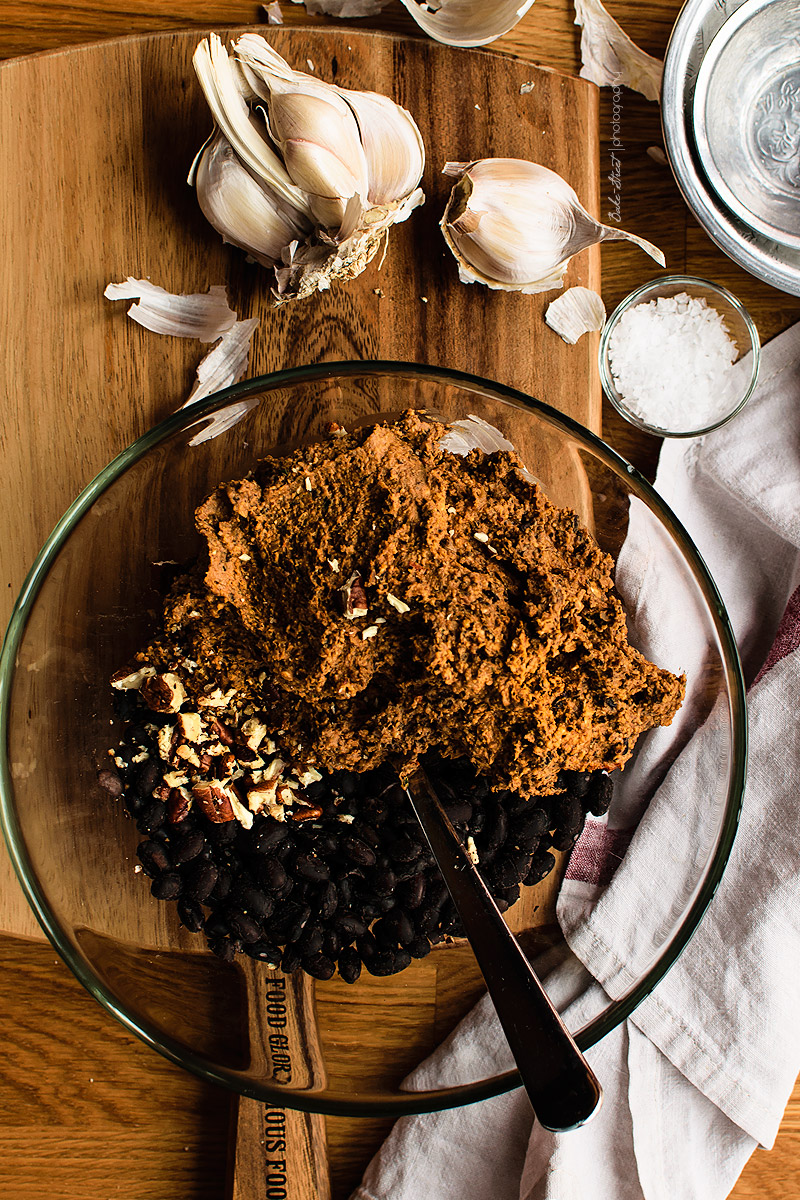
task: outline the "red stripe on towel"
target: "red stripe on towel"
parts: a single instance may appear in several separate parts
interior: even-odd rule
[[[608,885],[628,848],[635,830],[631,828],[627,829],[609,829],[606,824],[589,820],[573,850],[566,871],[565,878],[604,887]]]
[[[800,647],[800,585],[793,593],[788,602],[771,649],[764,664],[753,682],[755,683],[782,659]]]

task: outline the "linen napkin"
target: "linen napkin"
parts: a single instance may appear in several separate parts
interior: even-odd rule
[[[596,1117],[580,1130],[554,1136],[538,1126],[522,1089],[454,1111],[401,1119],[369,1166],[354,1200],[724,1200],[756,1145],[771,1147],[800,1066],[800,1006],[796,984],[800,962],[800,727],[797,698],[800,693],[800,330],[798,324],[764,348],[757,393],[732,423],[699,439],[664,443],[655,486],[693,538],[723,596],[738,644],[748,687],[749,768],[739,832],[720,886],[691,942],[652,994],[587,1055],[604,1087],[604,1104]],[[696,818],[718,769],[702,728],[682,746],[678,727],[676,756],[665,776],[657,771],[658,753],[643,758],[616,793],[607,821],[591,820],[573,852],[559,898],[558,917],[575,958],[546,980],[574,1029],[596,1010],[599,988],[612,997],[622,995],[651,949],[648,932],[675,887],[672,872],[697,833]],[[513,1065],[490,1000],[485,996],[444,1044],[407,1079],[406,1088],[421,1089],[485,1077]],[[633,508],[617,582],[638,621],[684,620],[688,661],[696,652],[686,614],[671,612],[667,581],[648,568],[648,548]],[[633,929],[629,913],[640,910],[648,915]]]

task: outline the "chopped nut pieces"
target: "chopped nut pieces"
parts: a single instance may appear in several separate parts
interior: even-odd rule
[[[368,615],[367,595],[362,585],[362,575],[358,572],[354,572],[341,590],[343,598],[344,614],[348,619],[353,620]]]
[[[144,700],[153,711],[166,713],[171,712],[177,712],[186,699],[186,692],[180,679],[176,674],[169,672],[162,675],[156,674],[150,674],[144,678],[139,689]]]

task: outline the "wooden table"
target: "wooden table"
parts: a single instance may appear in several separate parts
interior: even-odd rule
[[[224,1192],[230,1096],[177,1069],[144,1047],[89,999],[48,945],[0,938],[0,1028],[4,1059],[0,1074],[0,1173],[9,1200],[48,1196],[55,1200],[99,1200],[116,1195],[151,1200],[217,1200]],[[754,280],[719,253],[687,210],[667,168],[657,164],[645,151],[661,141],[658,107],[627,91],[623,92],[622,224],[659,243],[672,270],[704,275],[730,287],[751,310],[765,341],[800,318],[800,302]],[[261,19],[260,5],[234,0],[176,0],[168,6],[156,0],[129,0],[123,7],[106,0],[86,0],[80,8],[59,0],[6,0],[0,35],[0,58],[136,32],[252,23]],[[538,0],[530,13],[494,47],[575,73],[579,70],[578,36],[570,0]],[[773,1153],[755,1152],[732,1194],[733,1200],[788,1200],[800,1194],[800,1091],[795,1089]],[[336,1119],[328,1123],[335,1200],[347,1196],[390,1123]],[[610,0],[608,7],[636,40],[652,54],[662,55],[680,0]],[[635,249],[617,245],[603,260],[603,296],[609,308],[653,271]],[[603,413],[605,437],[650,476],[654,473],[659,444],[629,428],[608,408]],[[415,34],[419,31],[399,4],[392,4],[379,19],[351,24]],[[601,101],[601,197],[608,195],[610,99],[605,93]],[[304,9],[286,3],[283,10],[287,26],[309,21]],[[161,1124],[155,1109],[171,1114]]]

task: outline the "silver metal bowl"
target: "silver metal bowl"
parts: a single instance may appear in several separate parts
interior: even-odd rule
[[[769,238],[800,249],[800,3],[796,0],[746,0],[714,36],[700,65],[694,94],[693,111],[697,150],[708,179],[726,205],[744,221]]]
[[[745,217],[724,202],[710,181],[700,153],[695,125],[695,96],[704,62],[716,37],[728,21],[742,10],[787,8],[796,15],[788,44],[794,47],[795,58],[800,60],[800,2],[786,4],[779,0],[687,0],[676,21],[666,54],[662,87],[662,121],[666,151],[677,182],[687,203],[700,223],[719,248],[750,273],[774,287],[794,295],[800,295],[800,248],[768,235],[754,225],[752,213]],[[742,89],[738,83],[730,107],[740,112],[744,107]],[[744,77],[748,65],[739,57],[739,82]]]

